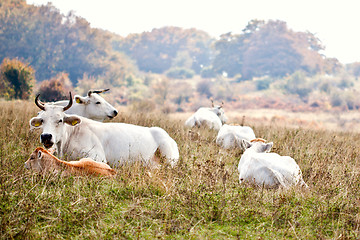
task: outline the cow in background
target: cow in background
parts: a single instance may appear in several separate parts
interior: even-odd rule
[[[221,126],[227,121],[227,118],[223,110],[223,102],[220,106],[218,105],[214,106],[213,100],[211,100],[212,102],[212,106],[211,108],[203,107],[199,108],[195,113],[186,120],[185,125],[186,126],[191,128],[196,126],[198,127],[203,126],[216,130],[220,130]]]
[[[262,139],[255,139],[251,141],[242,140],[242,146],[245,151],[241,157],[238,167],[240,184],[245,181],[258,186],[263,186],[267,188],[273,188],[282,187],[286,188],[297,185],[308,188],[307,184],[303,180],[301,171],[294,159],[288,156],[281,156],[276,153],[270,153],[273,143],[267,143]]]
[[[224,124],[220,129],[217,136],[216,141],[217,145],[221,146],[222,148],[227,149],[234,148],[238,146],[237,142],[241,142],[244,139],[249,141],[256,138],[254,132],[252,128],[248,126],[232,125]]]
[[[73,103],[71,107],[64,112],[70,114],[78,115],[84,117],[97,121],[103,122],[105,120],[114,118],[119,112],[109,103],[102,97],[99,94],[110,90],[108,88],[103,90],[93,90],[88,91],[87,96],[83,97],[79,95],[74,95]],[[69,101],[65,100],[63,101],[58,101],[52,104],[64,107],[68,105]]]

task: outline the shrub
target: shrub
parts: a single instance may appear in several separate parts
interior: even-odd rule
[[[212,97],[210,96],[214,96],[213,95],[211,91],[211,85],[212,85],[210,81],[206,80],[203,80],[198,83],[196,88],[199,93],[203,95],[206,95],[207,98]]]
[[[334,90],[333,91],[330,96],[330,102],[333,108],[334,107],[339,107],[346,110],[351,110],[358,109],[360,105],[360,103],[357,96],[358,96],[357,92],[348,91]]]
[[[194,76],[195,72],[193,70],[185,68],[179,67],[174,67],[176,68],[172,68],[167,71],[166,76],[170,78],[182,79],[191,78]]]
[[[10,99],[28,99],[31,94],[35,78],[34,75],[34,71],[29,65],[22,62],[16,59],[5,58],[2,63],[0,67],[0,96]]]
[[[241,82],[248,80],[249,79],[244,79],[242,75],[240,74],[236,74],[234,77],[234,81],[238,83]]]
[[[285,78],[287,80],[286,81],[283,87],[288,93],[293,94],[297,94],[304,102],[309,97],[307,96],[311,93],[312,89],[309,84],[307,80],[306,76],[304,72],[299,71]]]
[[[270,78],[266,78],[264,79],[260,79],[256,81],[256,89],[259,90],[259,91],[268,89],[273,80]]]
[[[212,67],[204,67],[203,69],[202,67],[201,74],[200,72],[202,78],[212,78],[216,77],[216,74]]]
[[[69,91],[73,91],[72,83],[68,77],[68,74],[62,72],[57,75],[53,78],[52,79],[43,81],[40,86],[39,92],[43,101],[45,101],[49,102],[63,100],[68,98]]]
[[[353,87],[354,85],[353,79],[350,78],[352,77],[347,77],[345,76],[341,78],[339,84],[338,82],[338,87],[341,89],[345,89]]]

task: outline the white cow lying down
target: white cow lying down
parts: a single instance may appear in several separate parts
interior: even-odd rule
[[[227,121],[227,118],[222,108],[222,106],[215,106],[213,104],[211,108],[202,107],[198,109],[195,113],[186,120],[185,125],[185,126],[190,127],[196,127],[205,126],[211,129],[219,130],[223,124]]]
[[[115,117],[119,112],[109,103],[102,97],[98,94],[108,91],[110,89],[106,89],[102,90],[89,90],[87,96],[83,97],[79,95],[75,95],[72,106],[64,113],[77,115],[101,122],[107,119],[111,119]],[[65,101],[59,101],[53,103],[55,104],[64,107],[70,102],[67,100],[63,100]]]
[[[234,148],[238,146],[237,142],[242,143],[240,142],[244,139],[249,141],[256,138],[253,130],[252,128],[247,126],[233,125],[224,124],[220,129],[217,136],[216,141],[217,145],[221,146],[222,148],[227,149]]]
[[[267,188],[272,188],[281,186],[286,188],[297,185],[308,187],[302,178],[302,172],[294,159],[288,156],[281,156],[275,153],[269,153],[274,143],[265,143],[262,141],[254,141],[250,142],[246,140],[242,140],[242,144],[245,151],[240,160],[238,167],[240,184],[241,182],[246,181],[254,184],[258,186],[263,186]]]
[[[125,163],[137,161],[141,161],[145,164],[151,164],[156,150],[159,149],[161,154],[165,157],[171,166],[175,165],[179,158],[179,152],[176,142],[162,129],[158,127],[144,127],[130,124],[120,123],[103,123],[95,121],[75,115],[68,115],[64,113],[72,104],[71,93],[68,107],[62,107],[47,103],[43,105],[38,100],[39,94],[35,100],[36,104],[42,111],[38,116],[31,119],[30,124],[31,129],[36,128],[42,128],[42,133],[39,139],[47,149],[54,145],[60,158],[66,157],[69,159],[90,158],[96,161],[107,163],[114,166]]]

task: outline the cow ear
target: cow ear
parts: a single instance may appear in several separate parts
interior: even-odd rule
[[[41,127],[41,126],[43,122],[42,118],[37,117],[33,117],[30,121],[30,129],[32,129]]]
[[[42,151],[40,149],[38,152],[38,159],[41,159],[42,155]]]
[[[73,126],[77,125],[81,123],[81,119],[77,116],[67,116],[69,117],[64,117],[64,121],[65,123],[70,125]]]
[[[270,152],[272,147],[273,147],[273,142],[269,142],[271,143],[267,143],[265,146],[265,152]]]
[[[78,95],[74,95],[76,96],[74,98],[76,103],[81,104],[88,104],[89,102],[87,99]]]
[[[252,143],[244,139],[243,138],[241,143],[243,144],[241,144],[243,149],[244,150],[245,150],[251,147],[252,145]]]

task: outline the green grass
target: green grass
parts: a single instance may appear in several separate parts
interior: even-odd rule
[[[200,129],[200,140],[191,140],[181,121],[170,120],[166,115],[146,113],[122,113],[114,120],[147,126],[161,126],[178,142],[181,157],[178,165],[173,169],[166,166],[153,170],[137,164],[117,168],[118,174],[114,179],[89,177],[63,177],[51,174],[41,176],[25,169],[24,164],[30,153],[39,145],[39,131],[29,132],[29,119],[36,115],[37,110],[32,102],[1,102],[0,113],[1,134],[0,143],[0,239],[37,239],[107,239],[111,238],[122,239],[217,239],[278,239],[289,238],[312,239],[338,239],[359,238],[360,216],[359,178],[360,164],[359,157],[360,135],[356,133],[347,133],[284,128],[273,126],[262,126],[257,123],[248,122],[254,129],[257,136],[274,142],[274,151],[282,155],[290,155],[296,160],[303,172],[304,179],[310,187],[309,191],[296,188],[288,190],[270,190],[239,185],[237,167],[241,154],[241,150],[223,151],[215,143],[216,132]]]

